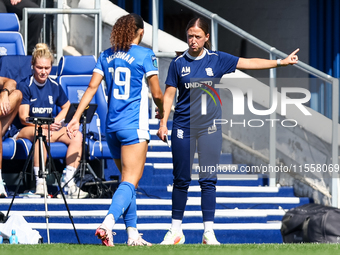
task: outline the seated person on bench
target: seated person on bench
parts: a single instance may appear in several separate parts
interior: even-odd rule
[[[79,198],[85,198],[89,194],[79,189],[72,178],[79,164],[82,151],[82,136],[81,132],[71,140],[66,133],[66,127],[63,127],[63,122],[70,106],[70,102],[62,88],[58,83],[49,77],[51,71],[53,60],[53,55],[47,45],[43,43],[38,43],[35,48],[32,55],[32,60],[33,74],[18,83],[18,87],[21,91],[23,95],[22,103],[19,108],[19,117],[21,124],[25,126],[21,130],[16,138],[26,138],[32,141],[34,140],[35,126],[33,123],[26,123],[26,117],[44,117],[55,118],[54,122],[50,126],[50,137],[48,137],[48,125],[42,125],[43,131],[43,135],[46,136],[46,140],[50,139],[50,143],[57,142],[65,143],[68,147],[66,155],[66,171],[65,182],[71,180],[68,184],[68,198],[77,198],[79,193]],[[39,146],[36,142],[34,154],[34,172],[36,179],[36,194],[44,195],[43,179],[39,177]],[[53,110],[55,106],[60,106],[61,110],[57,116],[52,116]],[[45,150],[45,160],[46,162],[46,148]]]
[[[7,135],[8,130],[12,122],[18,111],[21,102],[22,96],[21,92],[18,90],[16,90],[16,81],[5,77],[0,77],[0,131],[2,135],[3,140]],[[5,184],[2,179],[2,140],[0,140],[0,198],[4,198],[7,197],[7,193],[5,189]]]

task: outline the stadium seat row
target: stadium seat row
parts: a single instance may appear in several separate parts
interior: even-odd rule
[[[57,70],[57,80],[59,84],[63,88],[71,103],[78,103],[88,86],[96,61],[94,56],[63,56],[59,62]],[[105,140],[102,141],[102,136],[105,132],[105,123],[107,111],[107,99],[104,86],[102,83],[90,104],[97,105],[97,108],[90,123],[86,124],[86,135],[84,138],[86,139],[88,160],[92,160],[96,158],[101,159],[106,159],[111,158],[107,144]],[[32,144],[28,139],[21,139],[15,140],[11,138],[6,138],[3,143],[3,159],[26,159],[29,154]],[[8,56],[0,58],[0,75],[12,78],[17,72],[15,71],[19,65],[16,63],[27,63],[32,58],[29,56]],[[52,159],[63,159],[66,155],[67,147],[64,143],[56,142],[50,145]],[[6,62],[6,69],[12,72],[7,72],[1,69],[1,62]],[[30,71],[30,66],[26,67],[26,73],[28,76]],[[25,70],[21,69],[21,73]],[[56,113],[59,109],[55,109]]]

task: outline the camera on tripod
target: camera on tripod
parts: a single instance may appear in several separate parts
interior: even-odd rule
[[[26,120],[27,123],[32,123],[36,125],[49,125],[53,123],[54,123],[54,118],[42,117],[27,117]]]

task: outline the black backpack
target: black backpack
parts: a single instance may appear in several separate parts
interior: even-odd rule
[[[281,233],[284,243],[300,243],[304,242],[331,243],[336,243],[340,242],[340,210],[337,208],[315,204],[306,204],[289,210],[285,215],[282,220]]]

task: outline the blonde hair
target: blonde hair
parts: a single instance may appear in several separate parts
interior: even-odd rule
[[[54,60],[53,54],[50,50],[47,44],[43,43],[37,43],[35,47],[32,54],[32,59],[31,61],[32,65],[35,65],[36,61],[38,58],[42,58],[51,59],[51,65],[53,64],[53,60]]]

